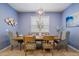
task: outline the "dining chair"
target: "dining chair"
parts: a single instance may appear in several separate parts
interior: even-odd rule
[[[43,49],[44,53],[46,50],[50,50],[50,51],[52,54],[53,56],[53,44],[51,44],[53,41],[54,37],[52,36],[44,36],[43,39],[44,40],[43,45]]]
[[[35,38],[34,36],[24,36],[24,51],[26,56],[27,54],[27,52],[30,51],[34,51],[36,49]]]
[[[53,38],[55,38],[55,39],[53,43],[54,50],[56,48],[57,44],[61,41],[62,35],[62,30],[59,35]]]
[[[61,39],[58,43],[57,41],[57,50],[64,49],[66,49],[68,52],[68,41],[70,36],[70,32],[68,31],[64,32],[63,31]]]
[[[19,35],[19,33],[17,31],[16,34],[17,38]]]
[[[17,35],[12,32],[13,31],[8,31],[9,41],[10,39],[11,50],[14,50],[12,49],[18,45],[18,44],[19,43],[14,40],[16,36]]]

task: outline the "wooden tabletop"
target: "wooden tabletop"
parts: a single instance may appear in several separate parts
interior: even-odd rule
[[[23,36],[19,36],[17,37],[13,38],[16,40],[23,40]],[[38,39],[36,40],[40,39],[38,40],[43,39],[43,36],[36,36],[36,38],[35,40]],[[56,36],[55,35],[54,40],[59,40],[60,38]]]
[[[59,40],[60,38],[57,36],[54,37],[55,40]]]
[[[43,39],[43,36],[36,36],[36,39]]]
[[[19,36],[17,37],[13,38],[16,40],[23,40],[23,36]]]

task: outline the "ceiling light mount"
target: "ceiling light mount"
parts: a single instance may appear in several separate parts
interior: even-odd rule
[[[42,15],[44,14],[44,10],[41,8],[37,10],[37,14],[41,16]]]

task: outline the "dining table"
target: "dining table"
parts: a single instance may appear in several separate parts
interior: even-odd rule
[[[42,46],[43,40],[43,36],[35,36],[36,40],[35,38],[36,48],[37,49],[42,49],[44,47]],[[20,51],[22,49],[23,37],[24,36],[18,36],[14,39],[20,44]],[[54,36],[54,39],[52,40],[59,40],[61,39],[57,36]],[[28,36],[29,36],[29,35],[28,34]]]

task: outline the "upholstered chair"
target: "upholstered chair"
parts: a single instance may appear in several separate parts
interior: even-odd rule
[[[16,34],[12,33],[14,32],[8,31],[8,34],[10,42],[11,50],[14,50],[12,49],[18,45],[18,44],[19,43],[14,40],[16,36]]]
[[[34,51],[36,49],[35,38],[34,36],[24,36],[24,51],[26,56],[27,54],[27,52],[30,51]]]
[[[64,32],[63,31],[61,39],[58,43],[57,41],[57,49],[59,50],[64,48],[65,49],[68,51],[68,43],[70,35],[70,32],[68,31]]]
[[[43,45],[43,49],[44,53],[46,50],[50,50],[50,51],[52,54],[53,56],[53,45],[50,43],[53,41],[54,37],[52,36],[44,36],[43,39],[44,40]]]

